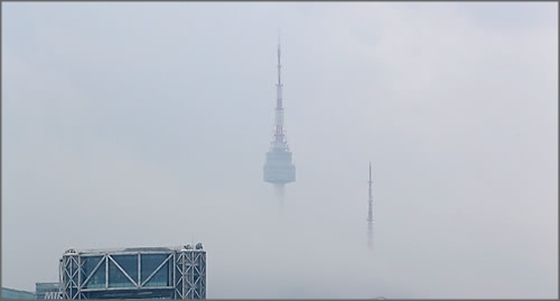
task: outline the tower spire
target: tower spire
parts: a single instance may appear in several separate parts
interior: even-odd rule
[[[368,194],[368,215],[367,219],[368,225],[368,245],[372,250],[373,248],[373,221],[374,223],[373,214],[373,207],[372,186],[372,174],[371,163],[370,161],[369,165]]]
[[[284,115],[283,110],[282,89],[283,85],[281,79],[281,50],[280,41],[278,41],[277,54],[277,71],[278,75],[277,88],[276,116],[275,124],[276,128],[275,135],[275,143],[277,147],[287,148],[287,145],[285,139],[283,119]]]
[[[278,71],[278,81],[277,85],[280,85],[281,87],[281,50],[280,33],[280,29],[278,29],[278,33],[277,52],[277,57],[278,65],[277,63]]]

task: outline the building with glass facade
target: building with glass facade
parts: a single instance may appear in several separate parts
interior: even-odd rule
[[[26,291],[18,290],[7,288],[2,287],[1,294],[1,299],[9,299],[13,300],[26,299],[36,299],[36,297],[35,293]]]
[[[62,298],[67,299],[206,299],[206,253],[200,242],[196,246],[143,248],[130,248],[114,250],[66,250],[60,261],[60,278]]]
[[[57,283],[51,283],[39,282],[41,283],[36,283],[36,287],[35,292],[37,300],[38,299],[62,299],[62,295],[60,289],[60,283],[56,282]]]

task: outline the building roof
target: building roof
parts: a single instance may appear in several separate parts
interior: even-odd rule
[[[184,246],[166,247],[135,247],[123,248],[101,249],[69,249],[65,251],[65,254],[76,253],[80,255],[85,254],[89,255],[92,254],[97,254],[101,255],[105,254],[124,253],[168,253],[181,251],[186,250],[191,251],[204,252],[203,245],[200,243],[195,244],[197,245],[192,246],[188,244]]]
[[[35,293],[26,291],[7,288],[2,287],[1,295],[2,299],[36,299],[36,297]]]

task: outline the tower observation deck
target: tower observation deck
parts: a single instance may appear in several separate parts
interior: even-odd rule
[[[285,134],[284,127],[284,113],[282,95],[281,66],[281,53],[280,44],[278,44],[277,57],[278,62],[277,67],[278,74],[276,88],[277,86],[277,95],[275,113],[275,127],[273,139],[270,149],[266,154],[266,161],[263,169],[264,181],[273,184],[282,191],[285,184],[290,183],[295,181],[296,175],[295,166],[292,162],[292,154],[290,151]]]

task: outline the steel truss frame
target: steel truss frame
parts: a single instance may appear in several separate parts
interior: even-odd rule
[[[127,291],[136,292],[140,290],[146,291],[157,290],[172,290],[172,299],[206,299],[206,252],[200,248],[194,249],[189,246],[178,248],[170,248],[166,251],[109,251],[77,252],[71,249],[65,253],[60,261],[59,280],[61,284],[61,291],[62,299],[88,299],[89,292],[110,291]],[[149,254],[167,255],[160,265],[145,278],[141,274],[141,256]],[[109,287],[109,263],[115,266],[134,285],[129,287]],[[123,268],[113,256],[120,255],[138,255],[138,274],[135,278]],[[170,280],[169,286],[145,286],[151,279],[166,266],[166,262],[171,265],[168,276]],[[105,269],[105,285],[101,288],[86,288],[87,283],[99,269]],[[97,256],[102,258],[88,274],[84,269],[84,257]]]

